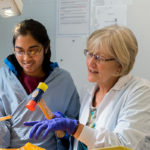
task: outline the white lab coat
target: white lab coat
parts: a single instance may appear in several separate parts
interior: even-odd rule
[[[106,147],[120,145],[132,148],[134,150],[139,149],[139,144],[142,149],[140,150],[150,150],[150,138],[148,138],[150,134],[150,84],[148,81],[129,75],[121,77],[105,96],[101,104],[97,108],[97,112],[96,125],[95,129],[90,128],[86,126],[83,129],[78,139],[79,140],[87,145],[88,149]],[[94,93],[97,87],[97,84],[92,84],[89,88],[85,88],[83,92],[82,90],[81,97],[80,122],[85,125],[87,122],[89,114],[89,110]],[[75,141],[74,150],[78,149],[77,148],[77,141]]]

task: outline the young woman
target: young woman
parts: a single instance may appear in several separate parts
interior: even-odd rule
[[[39,22],[30,18],[29,20],[25,20],[16,25],[13,36],[14,54],[9,55],[5,60],[5,66],[0,69],[0,117],[9,115],[13,116],[11,120],[0,122],[0,148],[16,148],[24,146],[28,142],[47,149],[51,148],[53,150],[61,149],[61,150],[66,147],[60,147],[65,145],[68,150],[66,142],[67,138],[59,140],[55,135],[55,133],[50,133],[46,140],[30,140],[28,137],[30,132],[29,128],[23,125],[23,122],[33,120],[41,120],[45,118],[38,106],[34,112],[29,111],[25,106],[30,99],[32,94],[37,87],[40,81],[45,82],[48,86],[48,90],[42,95],[45,101],[49,108],[53,111],[59,111],[72,118],[77,118],[79,111],[80,104],[78,94],[73,81],[69,73],[66,71],[58,67],[58,64],[51,62],[50,57],[51,59],[50,41],[46,30],[44,26]],[[61,145],[61,140],[64,140],[65,144]]]

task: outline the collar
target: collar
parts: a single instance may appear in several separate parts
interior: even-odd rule
[[[120,90],[131,80],[132,76],[133,75],[128,74],[126,75],[125,75],[119,78],[118,80],[112,88],[112,90]]]
[[[127,75],[120,77],[118,80],[110,90],[120,90],[131,80],[132,76],[133,75],[128,74]],[[87,89],[88,92],[91,97],[94,95],[92,94],[95,94],[96,89],[97,91],[98,85],[97,83],[90,83],[90,85]]]

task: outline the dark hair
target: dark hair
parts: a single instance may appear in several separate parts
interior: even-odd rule
[[[37,41],[43,45],[44,49],[44,52],[47,47],[48,49],[47,53],[44,53],[43,70],[45,73],[49,73],[48,72],[50,68],[50,63],[51,63],[50,59],[51,57],[50,40],[48,36],[46,28],[41,23],[37,21],[32,19],[27,19],[29,20],[25,20],[16,25],[14,30],[13,39],[13,46],[15,46],[15,44],[16,40],[19,35],[25,35],[29,34]]]

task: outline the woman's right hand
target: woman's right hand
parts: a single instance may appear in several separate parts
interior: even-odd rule
[[[45,119],[46,120],[38,121],[24,122],[24,125],[27,126],[32,126],[30,133],[29,138],[33,138],[33,137],[37,140],[41,134],[42,132],[43,130],[44,132],[42,136],[43,139],[46,138],[46,137],[50,132],[55,131],[61,130],[65,131],[70,135],[74,133],[76,129],[78,122],[77,120],[68,118],[64,118],[64,115],[62,113],[58,112],[55,112],[53,113],[55,117],[54,118],[49,120]]]

